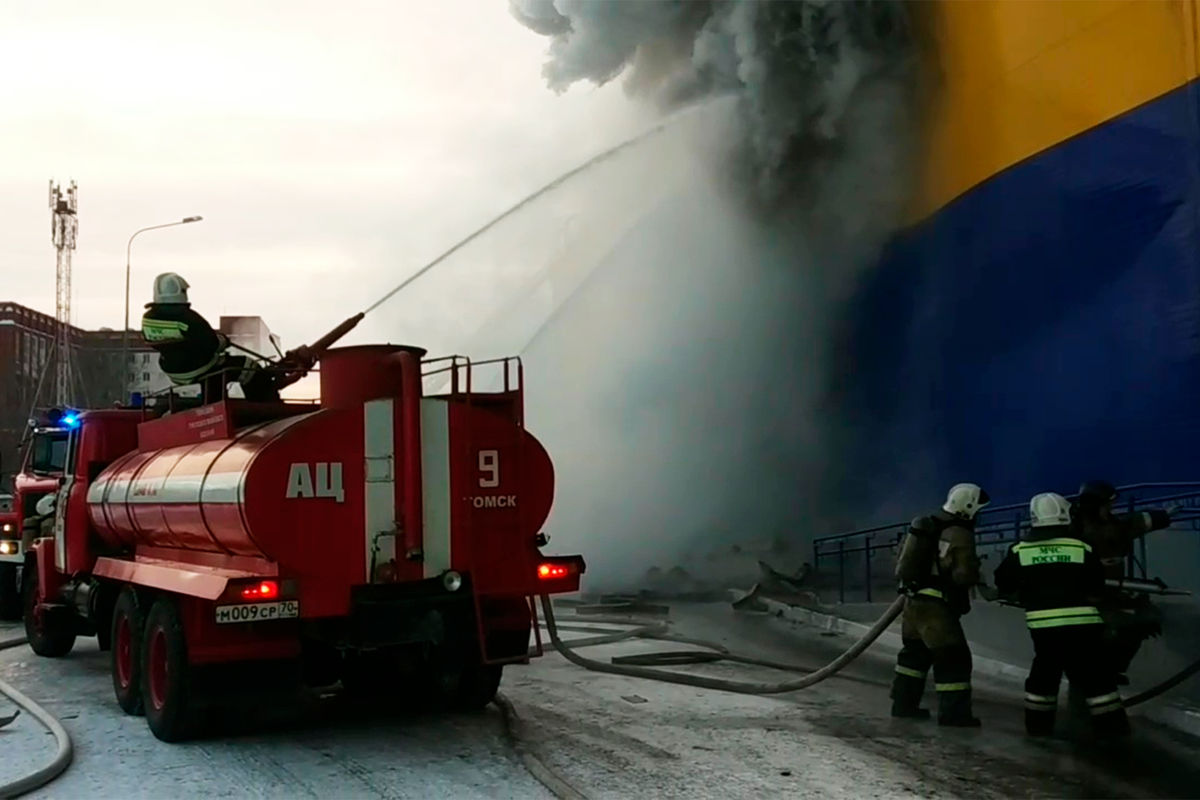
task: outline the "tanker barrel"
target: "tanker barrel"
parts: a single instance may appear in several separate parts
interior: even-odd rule
[[[309,346],[305,346],[289,352],[282,363],[287,371],[275,377],[274,384],[276,391],[287,387],[303,378],[326,350],[355,327],[365,317],[365,312],[361,312],[347,319]]]
[[[365,317],[365,312],[361,312],[347,319],[308,347],[314,358],[319,359],[321,354],[354,328]]]

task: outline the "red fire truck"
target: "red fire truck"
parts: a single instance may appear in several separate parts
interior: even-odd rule
[[[15,495],[11,498],[8,513],[0,513],[0,619],[9,621],[22,619],[22,605],[19,590],[20,575],[26,548],[36,536],[38,521],[37,505],[44,497],[57,491],[63,472],[69,429],[78,422],[78,414],[68,409],[50,409],[31,420],[25,443],[21,470],[14,480]],[[30,530],[24,529],[30,525],[34,527]]]
[[[168,742],[185,739],[224,683],[203,680],[217,668],[268,662],[300,669],[309,684],[373,691],[437,692],[451,706],[482,707],[496,693],[503,665],[542,654],[533,597],[577,590],[585,566],[581,556],[544,557],[542,526],[552,505],[553,465],[542,445],[524,428],[522,372],[517,358],[472,364],[461,356],[426,361],[420,348],[370,344],[329,350],[320,355],[320,401],[259,403],[227,398],[182,410],[163,397],[167,409],[125,408],[83,411],[68,433],[52,538],[38,538],[26,554],[22,584],[26,631],[36,654],[64,657],[80,635],[94,635],[109,653],[117,703],[129,714],[144,713],[155,736]],[[500,391],[472,390],[479,369],[499,370]],[[435,375],[447,379],[446,391],[426,396],[422,385]]]

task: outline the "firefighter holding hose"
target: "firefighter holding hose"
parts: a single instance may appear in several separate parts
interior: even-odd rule
[[[263,402],[278,401],[279,395],[271,376],[254,361],[243,356],[231,356],[227,352],[230,343],[226,337],[212,329],[208,321],[191,307],[187,294],[189,284],[177,273],[165,273],[155,277],[152,303],[148,303],[142,319],[143,338],[159,354],[159,366],[176,387],[201,383],[205,402],[217,402],[225,397],[225,386],[232,380],[238,380],[247,400]]]
[[[1073,525],[1079,538],[1090,545],[1102,565],[1106,579],[1121,580],[1126,579],[1126,564],[1134,542],[1150,532],[1170,527],[1173,508],[1146,511],[1127,515],[1113,514],[1112,504],[1118,496],[1117,490],[1109,482],[1094,480],[1082,483],[1073,512]],[[1161,614],[1145,595],[1135,595],[1114,587],[1105,587],[1099,600],[1099,608],[1106,625],[1106,647],[1117,685],[1128,685],[1127,670],[1144,641],[1161,633]]]
[[[1013,545],[993,576],[997,587],[1005,596],[1015,596],[1019,605],[1026,609],[1026,621],[1036,653],[1025,685],[1025,727],[1031,736],[1050,736],[1054,729],[1059,687],[1064,673],[1074,688],[1082,689],[1096,734],[1105,738],[1129,734],[1129,722],[1111,669],[1105,662],[1104,623],[1096,604],[1104,590],[1104,569],[1093,546],[1079,537],[1078,528],[1072,526],[1071,505],[1059,494],[1045,493],[1034,496],[1030,502],[1030,531],[1022,541]]]
[[[991,502],[986,492],[974,483],[962,483],[951,488],[941,509],[931,515],[914,519],[901,548],[896,571],[901,593],[907,596],[902,619],[902,648],[898,655],[892,692],[892,716],[928,719],[929,711],[920,707],[929,668],[933,669],[938,701],[938,724],[947,726],[978,727],[981,721],[973,716],[971,686],[972,656],[959,618],[970,610],[970,591],[980,583],[979,560],[975,547],[973,525],[979,509]]]

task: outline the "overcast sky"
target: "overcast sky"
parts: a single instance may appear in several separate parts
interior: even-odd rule
[[[125,246],[137,228],[202,214],[204,222],[141,234],[134,243],[131,322],[136,326],[156,273],[177,270],[190,281],[193,304],[214,322],[220,314],[261,314],[289,347],[313,339],[390,288],[463,235],[560,173],[644,127],[646,118],[631,105],[616,82],[599,89],[582,85],[561,96],[547,89],[541,75],[547,42],[510,18],[506,0],[267,2],[32,2],[8,1],[0,5],[0,223],[0,296],[53,314],[55,274],[47,200],[48,179],[79,182],[80,232],[74,263],[74,322],[85,327],[120,327],[123,315]],[[384,307],[352,339],[394,338],[398,320]]]

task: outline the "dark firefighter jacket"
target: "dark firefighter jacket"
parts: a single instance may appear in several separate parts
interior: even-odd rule
[[[944,600],[953,612],[962,616],[970,610],[970,589],[980,582],[980,561],[976,553],[974,533],[971,528],[940,510],[931,521],[944,526],[939,536],[937,552],[933,560],[930,576],[916,592],[917,596],[933,597]],[[904,540],[899,557],[900,563],[914,556],[920,547],[911,533]]]
[[[148,305],[142,320],[142,330],[145,340],[159,355],[159,366],[177,386],[193,383],[219,365],[223,349],[222,340],[205,319],[191,308],[189,304],[152,304]]]
[[[1101,618],[1095,605],[1105,589],[1103,568],[1091,545],[1076,537],[1069,526],[1053,526],[1033,530],[1021,541],[1012,546],[994,573],[995,585],[1002,595],[1013,597],[1026,611],[1027,622],[1030,628],[1100,623]]]
[[[1168,527],[1172,523],[1166,511],[1153,510],[1125,515],[1112,515],[1105,519],[1095,517],[1087,518],[1082,516],[1076,517],[1076,535],[1092,546],[1096,555],[1104,566],[1105,577],[1115,579],[1125,578],[1125,561],[1131,551],[1133,542],[1150,532]]]

